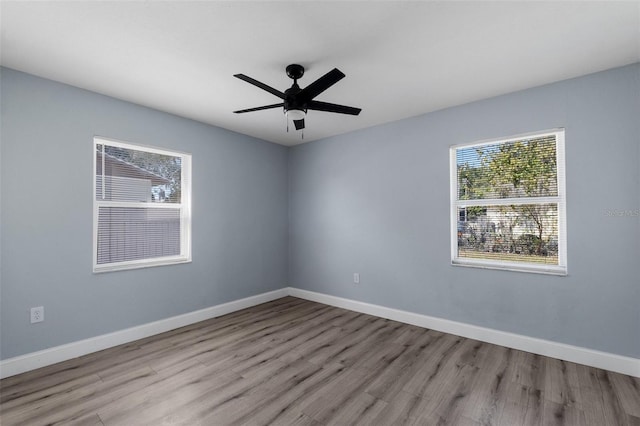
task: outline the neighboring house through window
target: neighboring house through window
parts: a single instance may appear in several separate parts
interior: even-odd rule
[[[566,247],[566,208],[564,162],[564,129],[558,129],[539,133],[462,145],[453,146],[450,151],[451,171],[451,256],[453,265],[473,266],[555,274],[567,274]]]
[[[100,272],[181,263],[191,261],[190,199],[191,155],[129,144],[96,137],[94,141],[94,250],[93,271]]]

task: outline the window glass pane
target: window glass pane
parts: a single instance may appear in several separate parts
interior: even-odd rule
[[[180,157],[149,152],[127,148],[98,144],[96,151],[96,196],[98,200],[115,201],[150,202],[181,203],[181,178],[182,166]]]
[[[546,136],[527,138],[509,142],[502,142],[493,144],[460,148],[456,149],[456,166],[457,170],[458,200],[491,199],[558,196],[556,149],[555,134]]]
[[[98,211],[98,244],[97,263],[100,264],[180,255],[180,243],[181,229],[179,208],[148,208],[126,207],[100,207]]]
[[[457,237],[458,243],[458,257],[500,261],[558,265],[558,204],[528,204],[512,206],[491,205],[487,206],[469,206],[462,208],[458,208]]]

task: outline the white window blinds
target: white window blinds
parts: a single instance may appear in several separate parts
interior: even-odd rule
[[[457,265],[487,267],[557,274],[566,274],[566,243],[564,149],[564,129],[504,139],[451,147],[451,181],[452,263]]]
[[[190,239],[190,155],[134,145],[95,137],[94,144],[95,195],[94,200],[94,271],[98,272],[187,262],[191,260]]]

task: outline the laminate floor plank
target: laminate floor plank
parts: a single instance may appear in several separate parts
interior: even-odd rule
[[[330,362],[338,362],[346,366],[353,366],[366,358],[372,354],[371,348],[381,348],[391,343],[391,337],[402,325],[396,322],[390,321],[383,324],[380,328],[374,331],[364,339],[347,348],[328,360]]]
[[[241,424],[245,423],[252,424],[285,424],[296,423],[301,415],[308,417],[303,411],[303,407],[316,399],[318,394],[327,383],[331,382],[344,373],[345,368],[336,364],[321,367],[308,363],[313,367],[293,377],[287,385],[278,389],[273,388],[256,404],[246,409],[244,415],[235,420]]]
[[[177,416],[185,424],[231,424],[249,408],[254,406],[256,402],[265,397],[274,387],[285,386],[291,379],[308,373],[317,369],[318,367],[304,361],[288,364],[269,363],[261,369],[256,369],[246,376],[240,386],[236,386],[221,392],[209,392],[174,411],[170,416],[153,420],[150,424],[164,424]]]
[[[114,401],[98,409],[98,413],[104,424],[109,426],[118,425],[127,426],[131,424],[131,419],[135,419],[136,424],[141,424],[153,421],[159,417],[172,415],[176,411],[176,407],[181,407],[189,404],[205,393],[232,386],[231,383],[245,381],[240,376],[228,372],[218,373],[204,373],[198,376],[182,377],[178,380],[171,380],[164,383],[154,391],[148,391],[142,390],[130,395],[125,399]]]
[[[600,386],[600,395],[602,399],[603,412],[606,424],[618,425],[625,426],[628,421],[628,416],[630,413],[625,412],[619,397],[610,381],[609,372],[602,370],[597,370],[597,376]]]
[[[559,404],[573,406],[577,405],[581,408],[582,406],[581,395],[577,386],[573,385],[578,383],[577,372],[575,368],[575,364],[551,358],[545,358],[545,398]]]
[[[442,370],[446,373],[439,376],[441,377],[430,382],[431,386],[425,387],[424,391],[420,395],[420,399],[416,409],[417,419],[426,421],[427,424],[457,424],[463,416],[465,407],[473,396],[471,389],[472,384],[475,380],[479,370],[478,368],[463,364],[454,364],[449,368]]]
[[[97,414],[88,414],[77,419],[70,421],[66,421],[63,423],[67,426],[104,426],[104,424],[100,418]]]
[[[356,318],[353,320],[359,324],[355,327],[341,327],[343,333],[334,341],[317,349],[315,353],[309,355],[309,361],[316,364],[321,365],[326,363],[339,362],[341,355],[361,342],[385,327],[385,320],[372,317],[368,318]]]
[[[545,357],[540,355],[530,353],[520,352],[519,354],[520,360],[514,373],[517,382],[535,390],[543,391],[545,388],[545,382],[546,366]]]
[[[459,368],[455,363],[453,356],[464,340],[459,337],[451,335],[446,335],[433,348],[433,352],[428,355],[424,352],[420,354],[421,359],[419,363],[420,368],[411,372],[411,375],[402,389],[419,397],[424,397],[436,392],[441,385],[451,376],[456,374]],[[452,368],[444,368],[448,366]]]
[[[410,348],[411,350],[402,354],[395,360],[367,387],[366,391],[374,396],[390,403],[395,396],[409,386],[408,392],[419,397],[418,387],[427,383],[437,363],[443,359],[437,353],[447,344],[455,340],[452,336],[440,333],[428,333],[423,336],[424,340]]]
[[[640,404],[637,402],[640,401],[640,382],[632,377],[612,372],[607,372],[607,374],[613,387],[615,393],[619,399],[624,411],[630,415],[637,417],[640,417]]]
[[[57,395],[56,399],[51,399],[43,404],[37,405],[28,410],[2,412],[2,424],[17,425],[46,424],[44,425],[64,424],[77,421],[93,414],[97,414],[97,409],[118,398],[123,398],[136,391],[151,386],[158,381],[158,377],[150,368],[145,366],[127,375],[106,383],[92,384],[69,393]]]
[[[467,418],[478,422],[482,424],[494,424],[500,417],[505,407],[507,397],[512,390],[508,381],[499,373],[483,371],[479,369],[468,389],[465,393],[466,401],[463,408],[462,415]]]
[[[506,394],[505,398],[500,402],[499,417],[495,423],[496,425],[505,426],[512,426],[516,425],[527,426],[536,426],[541,425],[542,420],[544,399],[540,390],[533,390],[517,382],[508,382]]]
[[[265,344],[270,347],[275,348],[279,348],[286,351],[297,351],[302,354],[306,354],[333,341],[338,338],[343,334],[340,328],[333,326],[328,323],[315,324],[313,323],[308,323],[292,329],[299,332],[284,331],[279,337],[275,337]]]
[[[0,382],[0,404],[22,394],[33,392],[40,389],[56,385],[94,374],[103,369],[131,359],[135,359],[135,354],[131,354],[138,349],[132,345],[127,345],[120,354],[118,351],[109,351],[105,357],[97,358],[81,357],[30,372],[17,376],[11,377]],[[23,377],[23,380],[15,380],[17,377]]]
[[[313,418],[323,424],[327,424],[337,421],[341,413],[349,411],[350,407],[361,395],[366,387],[367,383],[370,379],[366,374],[359,370],[352,369],[348,369],[329,383],[323,389],[319,391],[315,399],[303,408],[302,412]],[[369,395],[370,401],[376,398]],[[354,422],[353,417],[349,421]],[[348,421],[344,424],[350,424]]]
[[[543,408],[542,425],[547,426],[547,425],[551,426],[576,425],[583,425],[586,421],[583,411],[573,406],[569,406],[554,402],[554,401],[545,400],[543,404]]]
[[[170,375],[166,375],[153,387],[136,391],[124,398],[112,401],[99,408],[97,412],[101,419],[107,424],[125,424],[130,417],[134,416],[139,419],[147,418],[149,410],[157,417],[159,411],[157,407],[164,406],[171,410],[174,406],[179,406],[199,396],[201,392],[226,385],[235,380],[241,380],[239,376],[233,373],[216,370],[199,363],[192,363],[190,367]]]
[[[602,426],[640,426],[640,379],[516,350],[291,297],[283,298],[16,376],[0,381],[0,423],[4,426],[77,425],[95,426],[190,425],[364,425],[378,426],[407,425]]]
[[[97,375],[88,375],[71,380],[64,381],[57,384],[41,388],[35,391],[11,394],[3,401],[2,406],[3,410],[8,410],[18,406],[30,407],[36,405],[62,394],[66,394],[80,388],[88,387],[89,385],[99,383],[102,379]]]
[[[415,412],[414,406],[415,408],[417,406],[420,398],[412,394],[400,390],[384,407],[377,416],[376,424],[385,425],[404,425],[416,423],[416,418],[410,415]]]
[[[360,425],[367,426],[377,424],[379,416],[388,404],[385,402],[374,397],[366,393],[358,392],[352,400],[342,406],[340,411],[337,411],[331,419],[325,423],[329,425]]]

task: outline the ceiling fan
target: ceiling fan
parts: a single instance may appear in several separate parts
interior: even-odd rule
[[[286,72],[289,77],[294,80],[293,85],[288,89],[282,92],[243,74],[236,74],[233,76],[256,86],[274,95],[283,100],[283,102],[264,106],[234,111],[234,113],[243,113],[276,108],[283,107],[285,115],[292,120],[296,130],[300,130],[305,128],[305,123],[304,119],[308,110],[313,110],[345,114],[354,115],[358,115],[362,109],[347,106],[318,101],[314,100],[314,98],[346,76],[336,68],[335,68],[324,75],[303,89],[298,86],[297,81],[304,75],[304,67],[298,64],[291,64],[286,67]]]

